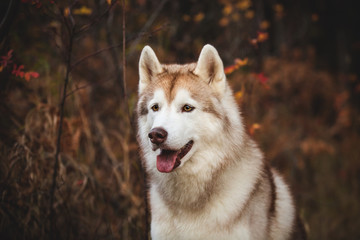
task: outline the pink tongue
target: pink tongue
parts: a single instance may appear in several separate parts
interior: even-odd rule
[[[177,154],[178,156],[177,151],[163,150],[162,150],[160,154],[160,155],[157,156],[157,167],[158,171],[162,172],[167,173],[171,172],[174,168],[176,162]]]

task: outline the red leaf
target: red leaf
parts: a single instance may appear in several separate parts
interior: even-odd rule
[[[30,4],[35,5],[36,8],[40,8],[42,6],[42,2],[41,4],[40,0],[21,0],[22,3],[32,3]],[[52,3],[53,3],[53,1],[49,1]]]
[[[39,77],[39,73],[35,72],[31,72],[32,77],[37,78]]]
[[[0,64],[3,66],[1,67],[5,67],[11,63],[12,61],[11,62],[12,54],[13,50],[12,49],[8,51],[7,55],[3,56],[1,56],[2,61],[1,59]]]
[[[269,78],[264,75],[264,73],[253,73],[254,77],[267,89],[269,89],[270,88],[268,84],[267,83],[269,79]]]
[[[24,67],[24,65],[20,65],[17,69],[17,65],[15,64],[14,63],[12,74],[16,76],[20,76],[22,79],[24,76],[24,72],[22,70]]]
[[[78,180],[76,183],[76,185],[80,186],[81,185],[84,183],[84,180]]]
[[[25,80],[29,82],[30,78],[30,74],[31,73],[27,72],[25,74]]]
[[[12,49],[8,51],[7,56],[9,60],[12,56],[13,50],[13,49]]]
[[[265,76],[264,73],[260,73],[256,75],[257,79],[262,83],[264,84],[268,81],[268,77]]]
[[[26,81],[30,81],[30,79],[31,77],[36,78],[40,77],[39,76],[39,73],[35,72],[26,72],[25,75],[25,79]]]

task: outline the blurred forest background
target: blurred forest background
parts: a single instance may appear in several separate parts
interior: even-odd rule
[[[145,176],[141,164],[136,138],[136,126],[133,113],[137,98],[138,62],[140,52],[144,45],[151,45],[162,63],[196,61],[202,46],[207,43],[214,45],[223,59],[229,81],[244,115],[247,129],[265,153],[267,161],[282,172],[292,187],[300,215],[310,239],[360,239],[360,70],[359,1],[315,0],[211,0],[207,1],[193,0],[172,1],[168,0],[1,0],[0,8],[0,239],[147,239],[149,211],[146,206]]]

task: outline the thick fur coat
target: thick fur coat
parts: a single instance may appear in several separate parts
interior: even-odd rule
[[[141,54],[139,64],[139,99],[137,107],[138,123],[138,138],[145,167],[149,177],[149,191],[151,214],[151,236],[153,240],[232,239],[295,239],[296,227],[294,202],[287,185],[277,172],[266,165],[261,151],[245,132],[242,119],[231,90],[226,80],[223,64],[215,48],[210,45],[205,45],[196,63],[181,65],[169,65],[161,64],[152,49],[146,45]]]

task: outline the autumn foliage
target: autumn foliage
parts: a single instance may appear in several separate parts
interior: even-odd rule
[[[4,68],[7,68],[11,66],[13,67],[13,69],[10,73],[17,77],[23,78],[27,81],[30,81],[30,78],[37,78],[39,77],[39,73],[31,71],[25,72],[24,69],[24,65],[17,66],[17,64],[15,63],[13,63],[12,56],[13,50],[9,50],[9,51],[6,56],[1,56],[0,67],[0,72],[4,70]]]
[[[217,48],[224,62],[225,72],[244,117],[247,131],[259,144],[268,163],[279,169],[292,187],[299,211],[310,239],[359,239],[360,190],[359,183],[360,166],[358,146],[360,142],[359,108],[360,104],[359,51],[360,36],[352,24],[358,15],[356,8],[316,1],[308,5],[306,1],[290,2],[284,1],[220,0],[204,2],[196,1],[140,0],[135,1],[51,0],[22,0],[4,22],[9,23],[8,31],[0,42],[0,239],[147,239],[149,213],[146,194],[146,177],[141,164],[136,138],[136,127],[133,114],[137,98],[137,69],[139,53],[143,46],[150,45],[155,49],[161,62],[189,62],[195,60],[204,44],[209,43]],[[64,106],[60,105],[64,95],[65,79],[67,83]],[[1,1],[0,9],[8,8],[7,1]],[[57,151],[59,161],[56,169],[54,164]],[[59,128],[62,134],[57,145]],[[337,12],[338,8],[344,9],[344,13]]]

